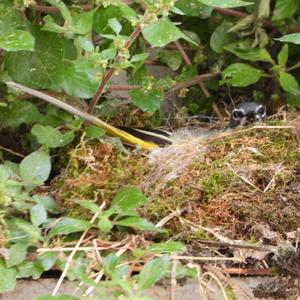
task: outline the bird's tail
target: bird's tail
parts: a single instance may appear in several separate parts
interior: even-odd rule
[[[137,145],[144,149],[150,150],[155,148],[159,146],[159,144],[154,142],[151,139],[147,140],[140,139],[138,134],[131,134],[129,130],[125,131],[120,128],[115,127],[109,124],[90,114],[80,110],[56,98],[46,94],[25,86],[11,81],[5,83],[10,87],[28,94],[41,99],[50,103],[72,114],[82,118],[87,121],[106,130],[107,133],[112,136],[118,137],[127,144],[132,145]],[[140,131],[144,130],[133,130],[132,133]],[[154,129],[153,135],[155,131]]]
[[[121,126],[117,126],[117,128],[133,136],[146,142],[154,143],[155,144],[160,146],[164,146],[169,145],[173,143],[171,139],[171,137],[172,133],[165,130],[159,129],[154,129],[136,128]]]

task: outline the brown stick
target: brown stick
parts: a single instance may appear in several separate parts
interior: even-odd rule
[[[135,85],[113,85],[108,88],[109,91],[125,91],[134,90],[141,89],[141,86]]]
[[[113,68],[111,68],[104,76],[104,77],[99,86],[94,97],[93,98],[89,106],[87,111],[88,113],[92,113],[99,100],[101,96],[104,91],[106,85],[114,73],[115,69]],[[141,32],[141,28],[137,26],[128,39],[125,44],[125,48],[128,49],[131,45],[133,42]],[[115,62],[117,62],[120,60],[121,56],[119,55],[117,55],[116,59],[115,57]]]
[[[55,13],[59,11],[59,9],[58,8],[53,6],[39,5],[35,5],[34,8],[37,11],[47,13]],[[81,5],[79,6],[82,10],[87,11],[93,9],[93,5],[85,4],[87,5]]]
[[[192,64],[190,59],[185,51],[179,41],[174,42],[174,43],[181,55],[184,61],[187,65],[191,65]],[[198,84],[202,92],[207,98],[211,96],[204,83],[202,80],[199,80]],[[222,115],[218,107],[215,102],[214,100],[213,102],[213,110],[219,119],[222,119]]]
[[[210,267],[212,271],[213,270],[218,271],[224,274],[237,275],[257,275],[261,276],[263,275],[267,276],[271,276],[275,274],[273,269],[272,268],[258,269],[240,268],[226,268]]]
[[[215,11],[221,14],[228,16],[235,16],[241,18],[248,16],[248,14],[247,13],[232,9],[218,8],[214,8]],[[264,19],[263,18],[262,22],[264,26],[269,27],[276,27],[270,20]],[[300,32],[300,28],[294,27],[289,27],[288,30],[289,33],[296,33]]]
[[[169,97],[171,93],[175,91],[183,88],[187,88],[191,86],[195,85],[199,83],[199,81],[203,81],[208,80],[219,74],[217,73],[213,73],[207,73],[195,76],[195,77],[190,80],[183,82],[178,83],[172,86],[166,93],[166,97]]]

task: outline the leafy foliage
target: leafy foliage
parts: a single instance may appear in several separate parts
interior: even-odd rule
[[[98,90],[102,103],[95,108],[98,115],[117,119],[138,111],[140,119],[128,118],[119,123],[130,121],[154,126],[163,123],[163,109],[170,95],[176,93],[182,98],[187,110],[179,108],[175,113],[206,114],[211,112],[215,104],[229,103],[229,89],[233,99],[249,100],[256,98],[274,107],[273,99],[280,99],[296,108],[300,107],[299,69],[300,65],[299,0],[252,1],[234,0],[222,0],[136,1],[131,4],[116,0],[74,1],[47,0],[41,1],[1,0],[0,5],[0,81],[0,138],[0,231],[4,233],[3,247],[7,248],[7,255],[0,260],[0,293],[13,290],[17,278],[28,277],[37,278],[56,263],[62,270],[64,263],[53,253],[44,253],[34,261],[27,260],[27,255],[53,239],[71,240],[86,231],[92,231],[94,235],[109,237],[113,233],[152,231],[160,234],[166,232],[138,214],[139,209],[148,202],[147,197],[137,188],[129,186],[115,192],[111,202],[103,209],[97,201],[102,198],[95,192],[96,201],[89,199],[77,199],[76,204],[91,214],[97,214],[94,224],[85,216],[76,217],[63,215],[54,198],[39,191],[39,187],[50,184],[54,176],[61,170],[64,153],[72,150],[74,145],[87,139],[96,143],[105,139],[105,130],[84,124],[82,120],[26,95],[20,95],[6,86],[5,82],[11,80],[52,94],[75,106],[85,110]],[[107,251],[103,259],[103,268],[107,280],[99,285],[103,291],[110,293],[112,287],[117,290],[116,299],[143,299],[142,292],[153,285],[170,271],[170,253],[184,251],[184,246],[180,242],[153,243],[147,249],[141,248],[133,252],[132,262],[146,255],[151,257],[142,269],[139,275],[124,279],[130,272],[127,263],[130,258]],[[116,75],[126,72],[129,85],[119,89],[129,90],[129,113],[123,102],[114,105],[120,99],[112,99],[110,91],[117,88],[110,80],[112,74]],[[69,275],[97,288],[95,284],[85,275],[86,259],[83,254],[74,258],[74,267]],[[171,69],[170,75],[154,77],[148,64]],[[210,76],[201,90],[197,85],[187,90],[199,75],[206,73]],[[40,296],[39,300],[54,299],[77,299],[70,296]],[[100,81],[106,83],[101,89]],[[220,101],[221,95],[227,95]],[[160,257],[156,254],[166,254]]]

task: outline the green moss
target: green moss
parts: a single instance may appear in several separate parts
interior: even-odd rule
[[[225,172],[220,171],[220,173],[219,173],[215,171],[213,173],[203,180],[202,185],[203,190],[205,195],[204,196],[204,200],[206,200],[223,192],[229,185],[234,177],[233,173],[229,171]]]
[[[213,240],[215,239],[210,236],[209,236],[208,232],[200,228],[198,229],[196,230],[198,231],[193,232],[188,236],[187,240],[190,242],[194,240]]]

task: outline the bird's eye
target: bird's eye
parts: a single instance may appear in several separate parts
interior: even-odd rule
[[[238,119],[240,119],[244,117],[244,112],[240,110],[233,110],[232,114],[233,118],[237,120]]]
[[[264,107],[261,106],[257,111],[258,114],[262,115],[266,114],[265,113]]]

